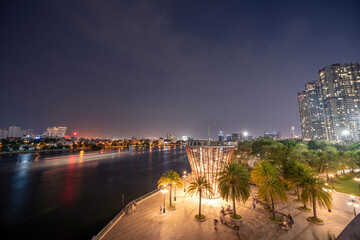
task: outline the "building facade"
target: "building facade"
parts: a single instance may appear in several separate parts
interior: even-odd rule
[[[218,135],[218,140],[220,141],[224,141],[225,140],[225,136],[223,132],[221,130]]]
[[[8,133],[7,137],[10,138],[19,138],[21,135],[21,128],[17,126],[10,126],[8,129]]]
[[[264,132],[264,133],[263,137],[266,138],[277,140],[280,140],[281,139],[281,135],[280,131],[268,131]]]
[[[336,141],[349,140],[360,141],[360,114],[359,116],[360,110],[360,65],[358,62],[353,64],[335,64],[325,67],[319,71],[319,75],[323,100],[325,117],[326,117],[326,129],[327,139],[330,141]]]
[[[66,134],[67,127],[48,127],[44,134],[45,137],[52,138],[61,138],[65,136]]]
[[[337,141],[351,140],[356,141],[360,141],[360,107],[359,103],[360,99],[360,68],[359,63],[353,63],[351,64],[335,64],[325,67],[319,71],[319,81],[310,82],[305,85],[305,90],[298,94],[298,100],[302,138],[307,139]]]
[[[299,109],[302,138],[306,140],[323,140],[327,139],[325,127],[325,119],[323,102],[322,97],[321,89],[319,81],[313,81],[305,84],[305,90],[298,94],[298,103]]]

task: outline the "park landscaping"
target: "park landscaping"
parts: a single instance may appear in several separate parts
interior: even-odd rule
[[[354,178],[358,176],[354,173],[347,173],[349,174],[340,175],[336,178],[334,180],[334,186],[336,191],[352,195],[356,196],[360,196],[360,193],[359,182],[355,181]]]

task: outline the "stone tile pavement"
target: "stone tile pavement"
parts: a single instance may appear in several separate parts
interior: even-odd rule
[[[198,222],[194,219],[194,215],[198,213],[198,198],[185,196],[182,189],[178,189],[177,193],[176,210],[171,212],[167,210],[165,215],[160,213],[160,206],[163,202],[163,194],[159,192],[153,196],[145,200],[137,206],[136,213],[132,214],[127,214],[102,238],[106,240],[122,239],[120,240],[141,239],[162,239],[166,240],[185,239],[244,239],[248,240],[257,239],[314,239],[314,234],[320,239],[325,239],[328,232],[337,236],[354,217],[352,208],[345,204],[350,196],[340,193],[333,193],[334,200],[331,214],[325,209],[318,209],[318,216],[326,221],[324,225],[316,225],[307,221],[306,218],[312,216],[312,212],[303,212],[295,209],[302,204],[292,201],[296,196],[289,195],[289,204],[277,205],[277,210],[286,214],[290,213],[293,216],[295,223],[294,227],[287,232],[281,229],[277,224],[271,222],[266,218],[271,215],[258,204],[256,210],[252,209],[252,199],[250,198],[245,204],[237,203],[237,213],[241,215],[244,219],[240,230],[236,230],[218,222],[218,230],[214,230],[214,219],[219,219],[219,212],[222,206],[231,205],[231,202],[227,203],[221,199],[211,200],[203,199],[202,209],[202,213],[207,216],[207,221],[203,222]],[[256,194],[256,187],[252,187],[252,194]],[[166,198],[166,204],[168,204],[169,198],[167,193]]]

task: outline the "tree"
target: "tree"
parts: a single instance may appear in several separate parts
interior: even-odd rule
[[[326,173],[326,178],[328,182],[329,179],[329,172],[335,172],[338,168],[338,163],[337,163],[335,155],[336,155],[336,149],[333,147],[327,147],[326,146],[325,151],[319,151],[318,154],[318,158],[316,164],[316,170],[320,173]]]
[[[172,185],[175,184],[180,187],[182,186],[182,184],[180,180],[180,177],[178,173],[172,170],[170,170],[166,172],[168,173],[164,173],[158,181],[158,186],[159,188],[165,185],[166,186],[170,186],[169,197],[170,206],[172,206],[172,200],[171,196],[172,192]]]
[[[259,186],[258,193],[259,198],[265,201],[270,200],[271,202],[271,207],[273,214],[273,219],[275,219],[275,203],[279,200],[282,202],[287,202],[286,190],[282,182],[278,173],[273,165],[269,162],[261,161],[255,166],[253,172],[252,170],[251,176],[254,182]]]
[[[233,161],[226,165],[223,171],[219,175],[219,188],[220,196],[227,201],[231,198],[233,202],[233,207],[234,211],[233,215],[235,219],[237,217],[236,210],[236,206],[235,202],[241,200],[244,204],[250,196],[250,176],[247,170],[242,166],[238,163]]]
[[[257,164],[254,168],[251,173],[251,178],[253,182],[257,185],[259,185],[263,183],[268,178],[271,176],[274,176],[278,174],[276,170],[272,165],[270,162],[265,161],[261,161],[257,163]]]
[[[291,166],[290,164],[288,175],[287,178],[291,185],[296,187],[297,190],[298,200],[301,200],[299,188],[302,188],[302,180],[303,178],[308,176],[313,173],[313,170],[305,165],[301,163],[297,162],[292,162]],[[306,201],[304,204],[304,208],[306,208]]]
[[[211,186],[203,176],[200,176],[196,178],[195,177],[195,181],[190,183],[190,185],[187,190],[187,191],[192,197],[195,193],[195,195],[199,195],[199,218],[201,218],[201,200],[203,192],[207,192],[210,194],[208,195],[213,195],[213,190]]]
[[[301,199],[304,203],[309,202],[312,204],[313,208],[313,212],[314,216],[313,217],[315,221],[318,220],[316,210],[317,204],[316,206],[317,202],[321,208],[325,206],[329,209],[331,209],[332,201],[332,197],[328,190],[327,190],[326,186],[324,182],[318,178],[315,173],[312,173],[308,175],[303,177],[301,183],[303,190],[301,195]]]

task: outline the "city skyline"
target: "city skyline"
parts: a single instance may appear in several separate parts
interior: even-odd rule
[[[360,6],[358,1],[337,2],[333,1],[301,2],[257,2],[194,2],[150,3],[145,1],[100,3],[85,1],[74,2],[64,1],[60,4],[54,1],[18,2],[2,2],[0,27],[3,33],[0,38],[0,72],[2,85],[6,87],[0,96],[0,107],[2,111],[0,126],[22,126],[39,130],[51,126],[68,126],[70,132],[78,131],[81,136],[97,137],[136,136],[165,136],[169,131],[181,135],[207,138],[207,127],[211,126],[211,135],[215,140],[220,130],[229,133],[248,131],[252,136],[261,136],[267,130],[280,131],[284,137],[290,136],[291,127],[295,125],[295,134],[300,136],[300,127],[296,93],[303,88],[303,83],[318,80],[319,69],[334,64],[359,62],[360,49],[357,43],[360,33],[353,30],[353,24],[360,21],[357,11]]]

